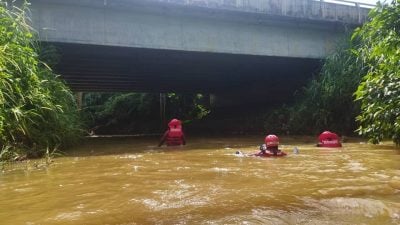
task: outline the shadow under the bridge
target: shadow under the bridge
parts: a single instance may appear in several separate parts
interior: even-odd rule
[[[74,91],[93,92],[192,92],[212,93],[224,95],[228,98],[231,94],[235,102],[241,96],[252,95],[256,96],[263,95],[273,96],[278,101],[290,98],[295,90],[303,86],[306,82],[320,67],[320,59],[292,58],[229,54],[197,52],[118,47],[87,45],[53,43],[58,48],[61,55],[61,60],[56,70]],[[245,101],[252,101],[250,98]]]
[[[247,55],[221,54],[213,53],[131,48],[85,45],[52,43],[60,50],[61,60],[56,69],[61,76],[74,91],[91,92],[145,92],[160,93],[165,92],[213,94],[212,112],[205,120],[193,123],[186,129],[192,133],[202,132],[209,133],[217,133],[227,131],[227,133],[259,131],[263,130],[263,124],[254,125],[263,121],[258,116],[267,110],[292,101],[294,93],[306,84],[309,79],[320,69],[321,59],[288,58]],[[242,123],[249,123],[249,119],[251,126],[244,129]],[[210,126],[221,127],[210,131]],[[153,118],[157,121],[161,118]]]

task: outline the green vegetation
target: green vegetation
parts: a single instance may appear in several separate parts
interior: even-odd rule
[[[132,133],[136,131],[139,132],[151,133],[155,127],[160,128],[158,95],[154,94],[126,93],[116,93],[112,94],[108,93],[85,93],[83,100],[83,115],[85,116],[88,126],[97,134],[123,134]]]
[[[40,55],[44,59],[52,59],[49,48],[40,48],[36,38],[27,22],[26,5],[21,9],[8,7],[5,1],[0,0],[0,149],[0,159],[4,160],[42,156],[60,147],[64,147],[76,141],[80,135],[80,120],[73,95],[63,82],[55,75],[47,64],[40,60]]]
[[[400,145],[400,18],[400,1],[396,0],[388,5],[380,5],[370,12],[371,21],[355,31],[353,38],[360,39],[362,43],[358,49],[358,57],[368,65],[368,70],[356,92],[357,99],[361,104],[361,112],[357,118],[357,120],[360,124],[358,131],[361,135],[367,136],[373,143],[377,143],[386,138],[390,138],[398,145]]]
[[[170,106],[166,112],[166,116],[169,118],[173,117],[177,117],[181,118],[187,122],[198,119],[201,119],[209,114],[210,112],[207,105],[209,100],[202,94],[184,94],[169,93],[167,96],[167,102]]]
[[[324,130],[330,130],[344,134],[351,134],[356,128],[355,118],[359,111],[359,106],[355,104],[353,94],[360,82],[362,74],[366,71],[362,61],[358,60],[352,49],[357,45],[348,38],[341,41],[337,47],[335,52],[326,58],[319,76],[315,77],[301,93],[297,95],[297,100],[295,104],[291,106],[284,106],[279,109],[267,114],[265,121],[265,128],[272,131],[284,133],[305,134],[316,134]]]
[[[379,5],[369,13],[370,21],[365,23],[363,27],[356,29],[349,41],[341,41],[345,44],[338,47],[335,53],[328,57],[325,61],[319,76],[313,79],[298,98],[297,104],[290,106],[284,106],[266,115],[265,128],[288,133],[307,134],[319,132],[326,129],[345,134],[350,134],[356,129],[360,135],[368,137],[371,142],[378,143],[386,138],[391,138],[398,146],[400,142],[400,16],[400,0],[394,0],[391,4]]]
[[[152,93],[86,93],[83,100],[84,110],[84,114],[89,127],[97,134],[104,134],[109,133],[116,134],[139,133],[158,133],[166,127],[160,127],[162,123],[169,122],[161,120],[165,116],[166,120],[176,117],[182,120],[187,124],[194,120],[200,119],[206,116],[209,112],[206,106],[204,96],[200,94],[178,94],[172,93],[166,94],[165,105],[165,109],[159,110],[164,107],[160,105],[160,95]]]

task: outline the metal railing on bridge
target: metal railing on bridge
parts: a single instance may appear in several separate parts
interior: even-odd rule
[[[353,24],[361,24],[367,20],[369,10],[375,6],[375,5],[356,2],[354,1],[340,0],[149,0],[154,1],[192,6],[197,6],[218,9],[223,9],[247,12],[260,13],[293,17],[321,20],[335,21]]]

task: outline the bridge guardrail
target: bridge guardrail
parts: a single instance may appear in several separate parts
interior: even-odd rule
[[[264,13],[272,15],[278,15],[319,20],[337,21],[354,24],[361,24],[366,21],[369,10],[375,6],[375,5],[368,4],[345,0],[148,0],[153,1],[178,4],[204,7],[218,9],[225,9],[239,11],[258,13]]]

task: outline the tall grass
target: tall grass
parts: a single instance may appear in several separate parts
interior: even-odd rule
[[[315,134],[325,130],[332,130],[344,134],[352,134],[357,127],[355,119],[360,110],[359,104],[355,103],[353,94],[357,88],[366,69],[365,65],[357,57],[353,49],[356,49],[357,44],[357,40],[350,40],[350,38],[345,38],[339,43],[335,51],[325,59],[320,73],[312,79],[297,98],[296,104],[289,106],[285,106],[266,115],[265,126],[268,129],[275,129],[275,132],[286,132],[298,134]]]
[[[0,0],[0,143],[2,151],[13,152],[21,155],[21,151],[31,157],[42,156],[48,148],[55,148],[59,146],[66,146],[76,140],[80,134],[80,121],[75,101],[71,92],[46,64],[39,59],[40,48],[36,36],[29,25],[26,13],[27,8],[25,3],[22,9],[14,7],[7,7],[6,1]]]

